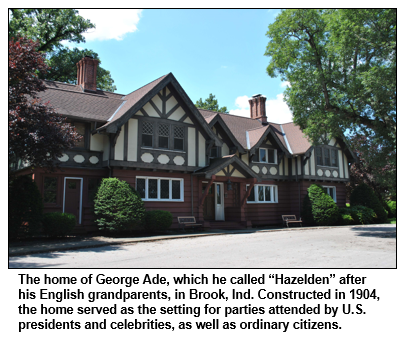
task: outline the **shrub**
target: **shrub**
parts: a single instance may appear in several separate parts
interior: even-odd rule
[[[8,221],[9,237],[13,239],[26,237],[34,235],[38,233],[41,226],[43,214],[43,203],[41,195],[37,186],[30,176],[19,176],[9,183],[8,202]]]
[[[51,237],[58,237],[62,236],[62,237],[66,236],[72,232],[76,224],[76,220],[75,215],[68,213],[51,212],[53,213],[45,213],[43,220],[44,229],[44,233]]]
[[[349,208],[348,208],[355,223],[353,224],[372,224],[376,222],[376,217],[377,219],[376,213],[370,208],[363,206],[358,206],[353,206]]]
[[[168,211],[160,210],[153,210],[151,211],[147,211],[146,214],[146,229],[149,230],[166,230],[170,228],[173,220],[172,214]]]
[[[308,193],[304,198],[301,216],[304,223],[309,224],[314,224],[315,222],[313,217],[311,204],[310,200],[309,195]]]
[[[386,203],[387,209],[389,213],[388,216],[391,218],[396,217],[397,213],[396,201],[387,201]]]
[[[304,208],[308,208],[310,203],[310,208],[312,217],[314,221],[317,225],[332,225],[336,223],[339,217],[338,208],[336,204],[333,199],[329,195],[325,193],[324,189],[318,184],[312,184],[308,189],[309,204],[304,202]],[[304,221],[308,224],[310,217],[306,215],[307,219]],[[309,212],[307,210],[303,210],[302,216]]]
[[[348,207],[344,208],[340,208],[339,211],[339,215],[338,224],[343,225],[351,225],[356,224],[356,223],[351,213],[351,209]]]
[[[378,223],[383,223],[387,222],[387,212],[378,198],[371,187],[363,183],[357,186],[352,192],[350,197],[350,201],[351,207],[358,206],[363,206],[367,207],[371,209],[375,212],[377,216],[376,221]]]
[[[143,224],[145,216],[145,211],[144,204],[136,191],[127,182],[114,178],[107,178],[102,180],[101,184],[96,195],[94,209],[96,217],[95,221],[100,230],[117,231],[133,230],[141,228]]]

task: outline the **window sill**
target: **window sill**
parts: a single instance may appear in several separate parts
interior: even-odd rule
[[[152,150],[161,151],[170,152],[181,153],[185,154],[186,152],[187,151],[176,150],[172,150],[164,148],[159,148],[145,147],[141,147],[142,150]]]
[[[277,163],[263,162],[257,162],[253,161],[250,163],[261,164],[266,164],[277,165]]]
[[[261,201],[255,202],[251,201],[251,202],[248,201],[245,203],[250,204],[276,204],[279,202],[267,202],[269,201],[259,202]]]
[[[149,202],[184,202],[183,198],[182,200],[177,200],[161,199],[142,199],[142,201]]]

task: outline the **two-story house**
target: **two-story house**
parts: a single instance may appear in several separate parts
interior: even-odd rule
[[[320,183],[340,207],[345,205],[345,184],[349,179],[349,163],[355,160],[355,156],[342,139],[323,139],[320,146],[312,146],[299,127],[292,123],[278,124],[268,122],[265,107],[266,97],[257,94],[250,99],[250,119],[196,108],[177,80],[171,73],[161,77],[126,95],[102,91],[96,88],[97,60],[85,56],[78,64],[77,85],[46,81],[47,90],[40,93],[41,100],[47,101],[71,122],[84,137],[76,148],[65,151],[58,160],[60,169],[53,173],[48,173],[40,168],[34,169],[33,176],[44,198],[45,211],[69,212],[76,215],[79,229],[91,229],[93,224],[93,199],[102,178],[113,177],[125,180],[137,190],[144,201],[147,210],[159,209],[170,211],[174,217],[173,228],[177,227],[176,217],[193,215],[207,227],[223,228],[230,227],[246,227],[281,223],[281,214],[294,214],[299,217],[302,203],[308,187],[315,182]],[[18,168],[22,174],[31,172],[20,163]]]

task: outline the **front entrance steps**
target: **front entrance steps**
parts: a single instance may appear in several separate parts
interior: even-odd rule
[[[248,228],[244,225],[242,225],[238,222],[234,221],[210,221],[210,228],[214,229],[233,230],[241,229],[245,229]]]

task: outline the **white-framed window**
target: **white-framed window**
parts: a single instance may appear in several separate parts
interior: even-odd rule
[[[247,203],[278,203],[278,187],[275,185],[254,185],[247,199]],[[248,190],[250,185],[246,185],[246,190]]]
[[[142,200],[147,201],[160,201],[183,202],[184,200],[184,184],[183,179],[177,178],[153,177],[138,176],[136,179],[136,189],[140,196]]]
[[[259,148],[256,152],[253,159],[253,162],[264,163],[276,164],[277,162],[277,150],[275,149],[263,148]]]
[[[323,186],[324,191],[330,196],[331,196],[335,203],[336,201],[336,187],[334,186]]]

